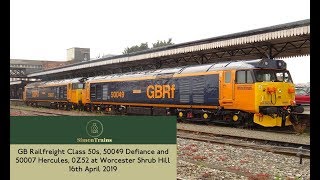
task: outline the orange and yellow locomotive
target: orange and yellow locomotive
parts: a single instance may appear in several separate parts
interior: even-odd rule
[[[24,99],[27,104],[40,105],[47,105],[58,108],[71,109],[77,108],[92,111],[114,111],[122,113],[131,113],[153,115],[176,115],[179,120],[206,121],[242,124],[254,123],[265,127],[284,126],[299,123],[296,114],[303,112],[303,108],[295,105],[295,88],[289,72],[286,68],[286,64],[283,60],[260,59],[258,60],[225,62],[154,70],[93,77],[32,83],[25,86]]]

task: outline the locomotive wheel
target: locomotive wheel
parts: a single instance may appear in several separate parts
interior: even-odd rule
[[[66,110],[69,111],[71,110],[72,106],[70,103],[67,103],[66,106]]]
[[[307,119],[305,119],[299,118],[299,120],[293,123],[292,123],[294,131],[298,133],[299,134],[301,134],[306,130],[307,126]]]
[[[298,134],[302,134],[305,130],[307,126],[307,123],[308,119],[303,116],[299,116],[299,119],[297,115],[292,115],[291,118],[295,120],[291,121],[291,122],[293,126],[294,131],[298,133]]]
[[[177,122],[177,123],[181,123],[183,121],[179,118],[176,118]]]
[[[75,106],[76,110],[83,111],[84,111],[84,107],[81,103],[80,105]]]
[[[306,123],[296,123],[298,124],[293,124],[293,127],[294,131],[298,133],[298,134],[302,134],[305,130],[307,126]]]

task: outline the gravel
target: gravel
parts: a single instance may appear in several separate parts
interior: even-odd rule
[[[233,136],[236,135],[240,137],[249,138],[257,138],[265,140],[282,141],[280,142],[296,143],[308,145],[310,145],[310,136],[306,134],[297,135],[295,134],[288,134],[282,133],[268,132],[252,130],[236,128],[229,127],[201,125],[191,124],[178,123],[177,126],[178,129],[187,130],[197,131],[199,132],[212,133],[216,134],[229,135]]]
[[[246,177],[232,173],[231,172],[214,169],[209,168],[191,163],[182,160],[178,160],[178,167],[177,172],[179,177],[183,177],[185,179],[246,179]]]
[[[302,164],[299,163],[300,161],[299,157],[288,156],[276,154],[259,150],[246,149],[230,146],[196,141],[178,138],[177,140],[178,148],[178,177],[186,179],[260,179],[258,180],[267,179],[310,179],[310,159],[303,159]]]

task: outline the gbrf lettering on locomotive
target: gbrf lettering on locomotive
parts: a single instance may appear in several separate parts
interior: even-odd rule
[[[175,88],[175,84],[169,85],[165,84],[167,85],[149,85],[147,88],[147,96],[149,99],[156,98],[174,98]]]

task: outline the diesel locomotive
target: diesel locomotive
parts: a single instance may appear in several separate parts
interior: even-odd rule
[[[290,73],[286,68],[286,64],[283,60],[263,59],[256,60],[224,62],[153,70],[84,78],[38,82],[26,85],[23,98],[28,105],[47,105],[55,108],[74,109],[79,109],[91,111],[102,111],[124,113],[134,113],[150,115],[176,115],[178,120],[221,122],[235,124],[257,124],[267,127],[296,125],[300,122],[296,115],[304,111],[303,107],[295,105],[295,88]]]

